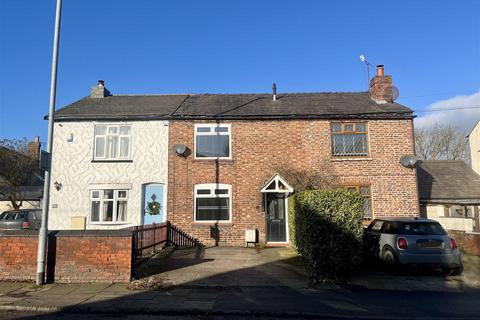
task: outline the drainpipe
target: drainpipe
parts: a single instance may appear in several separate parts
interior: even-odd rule
[[[62,0],[57,0],[56,5],[56,12],[54,38],[51,74],[50,100],[49,105],[48,128],[47,147],[47,155],[48,159],[45,173],[43,195],[42,216],[41,227],[39,232],[37,261],[37,270],[36,285],[43,285],[45,282],[46,257],[48,218],[50,185],[51,175],[51,167],[54,121],[54,117],[56,93],[57,77],[58,53],[61,18]]]

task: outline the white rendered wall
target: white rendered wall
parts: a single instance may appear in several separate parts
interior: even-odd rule
[[[50,212],[48,229],[53,230],[70,229],[72,216],[85,216],[87,221],[86,229],[116,229],[142,224],[142,189],[144,184],[151,183],[163,183],[167,187],[168,155],[168,121],[95,122],[90,121],[82,122],[55,122],[54,133],[52,168],[52,184],[50,196]],[[131,124],[131,162],[124,163],[116,162],[105,163],[93,162],[94,124]],[[90,189],[93,185],[128,186],[127,221],[121,224],[89,224],[90,204]],[[57,181],[63,186],[57,191],[53,185]]]

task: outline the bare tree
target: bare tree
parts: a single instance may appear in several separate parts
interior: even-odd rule
[[[23,204],[28,187],[38,180],[37,174],[38,168],[38,158],[29,155],[28,146],[28,142],[26,138],[22,139],[0,139],[0,194],[11,202],[13,208],[18,210]]]
[[[429,126],[415,129],[415,137],[416,155],[424,160],[460,160],[469,161],[469,150],[465,132],[461,128],[452,126],[435,123]]]

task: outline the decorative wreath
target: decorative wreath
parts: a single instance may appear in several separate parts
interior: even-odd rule
[[[148,213],[151,215],[159,215],[160,213],[161,208],[161,204],[158,202],[154,200],[152,202],[148,202],[147,205],[148,209]]]

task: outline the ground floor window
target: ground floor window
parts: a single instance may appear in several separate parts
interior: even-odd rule
[[[449,217],[470,218],[474,218],[474,210],[473,206],[471,206],[451,205],[453,206],[447,206],[448,214]]]
[[[199,184],[195,186],[195,205],[194,203],[195,211],[195,221],[201,222],[220,221],[231,221],[231,186],[224,184]]]
[[[360,193],[362,196],[364,200],[364,220],[370,220],[373,218],[372,201],[370,186],[365,185],[361,185],[359,186],[345,186],[346,189],[351,191]]]
[[[95,223],[119,223],[127,221],[127,198],[128,194],[127,190],[118,190],[108,189],[106,190],[91,190],[90,199],[91,203],[90,222]]]

